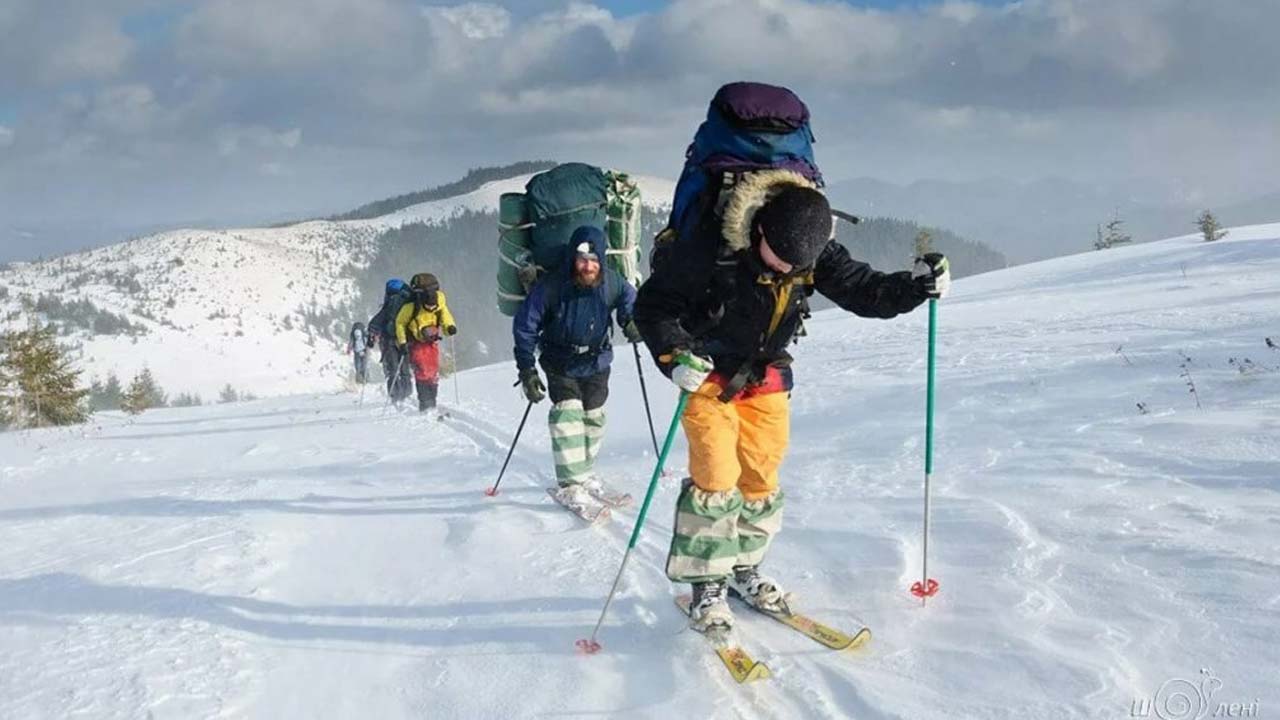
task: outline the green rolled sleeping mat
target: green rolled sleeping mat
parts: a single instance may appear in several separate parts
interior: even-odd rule
[[[503,193],[499,200],[499,260],[497,276],[497,301],[500,312],[507,316],[514,316],[527,292],[527,286],[521,280],[521,269],[532,265],[532,226],[529,219],[525,193]]]

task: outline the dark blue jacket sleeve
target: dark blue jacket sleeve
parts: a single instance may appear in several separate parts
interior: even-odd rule
[[[524,371],[535,367],[535,350],[546,310],[545,306],[547,293],[546,282],[536,283],[518,310],[513,321],[514,354],[519,371]]]
[[[369,333],[376,338],[381,339],[385,313],[386,311],[386,304],[369,320],[367,327]]]
[[[616,321],[620,327],[624,327],[633,319],[634,311],[634,307],[637,295],[635,288],[628,282],[622,280],[622,289],[619,294],[614,308]]]

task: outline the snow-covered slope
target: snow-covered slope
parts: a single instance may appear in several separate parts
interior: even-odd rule
[[[930,570],[942,589],[926,608],[906,592],[920,572],[925,312],[885,322],[821,312],[797,350],[791,453],[783,470],[788,512],[767,567],[797,594],[801,606],[841,627],[866,621],[877,633],[867,652],[837,656],[764,619],[741,617],[743,638],[776,676],[752,687],[734,686],[700,637],[684,630],[662,571],[677,481],[663,481],[595,657],[575,654],[573,642],[590,632],[627,540],[634,511],[617,512],[613,525],[589,529],[551,503],[540,487],[551,482],[549,443],[540,408],[530,419],[498,498],[485,498],[524,407],[506,365],[463,372],[451,420],[386,411],[375,391],[270,400],[234,405],[150,412],[133,421],[103,413],[87,428],[0,434],[0,717],[503,718],[580,716],[678,718],[1124,718],[1147,708],[1149,718],[1212,717],[1219,707],[1266,718],[1280,710],[1280,545],[1280,356],[1264,339],[1280,340],[1280,225],[1236,229],[1212,245],[1190,237],[1060,259],[962,280],[941,306],[934,512]],[[637,384],[624,355],[613,379],[602,471],[631,492],[641,493],[653,462]],[[649,368],[649,387],[659,428],[671,417],[675,393]],[[1156,715],[1149,703],[1190,687],[1190,713]],[[683,443],[671,464],[684,466]]]
[[[172,231],[39,263],[18,263],[0,273],[0,320],[0,329],[25,325],[22,297],[56,296],[64,302],[84,299],[144,330],[135,333],[107,334],[84,328],[72,338],[80,345],[86,380],[114,372],[125,382],[144,366],[150,367],[163,387],[171,393],[197,393],[211,401],[225,384],[263,396],[334,390],[343,387],[350,370],[344,346],[331,338],[343,336],[352,318],[342,308],[356,299],[356,289],[348,268],[367,266],[376,239],[383,231],[412,222],[438,223],[466,211],[495,211],[501,193],[521,191],[531,174],[489,183],[471,193],[420,204],[376,219],[340,222],[316,221],[278,228]],[[663,179],[640,176],[642,196],[655,212],[670,201],[674,184]],[[365,317],[374,309],[360,308],[356,317]],[[326,335],[317,328],[338,328]]]

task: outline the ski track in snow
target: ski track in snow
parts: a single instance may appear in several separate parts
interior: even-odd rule
[[[884,323],[821,312],[797,350],[792,450],[783,471],[788,515],[768,565],[814,617],[844,629],[868,623],[876,634],[870,648],[843,657],[764,618],[739,611],[743,642],[775,675],[753,686],[735,686],[703,639],[685,630],[663,570],[679,476],[663,479],[594,657],[577,655],[572,642],[590,633],[624,550],[637,508],[616,510],[612,523],[592,528],[556,506],[541,489],[552,482],[544,403],[532,411],[497,498],[486,498],[524,407],[505,365],[461,375],[464,403],[445,418],[387,407],[373,385],[360,405],[350,393],[149,412],[133,420],[106,412],[84,427],[0,435],[0,717],[418,717],[1011,718],[1119,718],[1171,678],[1195,679],[1207,667],[1223,682],[1213,701],[1258,703],[1263,718],[1280,704],[1276,577],[1280,577],[1280,356],[1261,342],[1280,333],[1274,278],[1280,270],[1280,226],[1238,229],[1214,246],[1187,238],[1054,260],[964,280],[942,305],[931,571],[943,589],[924,609],[906,590],[919,577],[923,444],[924,312]],[[654,461],[629,353],[618,353],[602,469],[640,503]],[[650,365],[646,371],[660,433],[673,411],[675,396]],[[1181,379],[1186,355],[1205,408],[1198,410]],[[1227,361],[1245,356],[1270,369],[1240,374]],[[668,465],[685,463],[681,438]]]

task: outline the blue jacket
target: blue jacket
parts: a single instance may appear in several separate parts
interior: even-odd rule
[[[610,366],[613,356],[610,339],[612,312],[620,326],[631,321],[636,291],[617,271],[607,267],[605,260],[607,247],[603,232],[598,228],[585,226],[575,231],[569,244],[564,248],[564,258],[558,271],[546,275],[534,285],[515,316],[513,324],[514,353],[520,371],[534,368],[536,347],[544,371],[571,377],[585,377],[601,373]],[[586,241],[601,260],[601,282],[594,288],[579,287],[572,279],[576,245]]]

